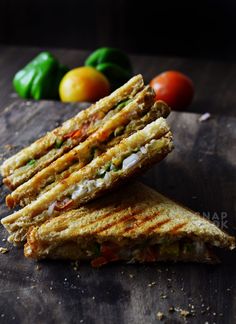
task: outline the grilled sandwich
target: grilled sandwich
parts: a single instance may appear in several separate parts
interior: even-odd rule
[[[17,189],[7,196],[6,201],[7,205],[11,208],[18,204],[24,206],[36,199],[38,195],[42,195],[57,184],[63,179],[67,177],[74,172],[77,171],[87,164],[95,157],[103,153],[111,147],[119,143],[122,139],[126,138],[135,132],[143,128],[148,124],[160,117],[167,117],[171,109],[162,101],[154,102],[155,96],[153,89],[147,86],[134,97],[125,107],[110,118],[96,131],[83,142],[63,155],[38,173],[26,182],[19,186]]]
[[[211,222],[188,209],[176,203],[141,183],[134,183],[117,191],[77,209],[63,214],[29,230],[24,250],[25,256],[36,259],[42,259],[46,258],[90,261],[93,266],[97,267],[107,263],[122,260],[130,262],[183,261],[212,263],[218,261],[211,249],[214,246],[230,249],[235,249],[235,239],[218,228]]]
[[[85,140],[103,125],[105,121],[118,112],[126,105],[126,103],[133,99],[138,92],[142,90],[144,86],[142,75],[137,75],[130,80],[124,85],[115,91],[109,96],[102,99],[85,110],[80,112],[74,117],[68,120],[59,127],[48,133],[46,135],[27,147],[5,161],[1,167],[1,173],[4,178],[3,181],[11,190],[13,190],[44,168],[77,145]]]
[[[142,129],[137,131],[110,148],[105,152],[92,160],[91,162],[80,169],[72,173],[66,178],[60,181],[53,187],[26,206],[13,214],[2,219],[2,223],[10,234],[9,241],[18,244],[25,241],[28,229],[33,225],[40,224],[47,220],[56,216],[65,211],[72,210],[110,190],[132,176],[142,171],[149,166],[163,159],[173,148],[171,131],[164,118],[160,117],[146,126]]]

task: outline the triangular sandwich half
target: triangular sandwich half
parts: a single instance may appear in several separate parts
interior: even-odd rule
[[[108,96],[103,98],[85,110],[81,111],[74,117],[66,121],[59,127],[50,132],[30,145],[8,159],[3,163],[0,170],[3,177],[4,177],[3,182],[12,190],[29,179],[35,174],[44,168],[77,145],[82,142],[103,125],[105,121],[125,107],[126,103],[133,99],[137,93],[143,89],[144,85],[143,79],[141,75],[137,75],[128,81],[128,82]]]
[[[24,249],[25,256],[37,259],[49,258],[88,261],[95,267],[103,265],[109,262],[122,260],[133,262],[176,261],[206,262],[211,263],[217,260],[211,250],[213,246],[231,249],[235,248],[235,239],[216,227],[213,223],[146,186],[140,183],[135,183],[128,186],[92,202],[76,210],[68,212],[46,222],[39,226],[31,228],[27,236],[27,243]]]

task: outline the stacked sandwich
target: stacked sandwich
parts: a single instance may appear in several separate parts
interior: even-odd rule
[[[99,266],[108,262],[119,260],[146,261],[169,260],[187,260],[212,262],[216,259],[208,249],[209,244],[230,248],[234,248],[234,239],[221,231],[216,226],[192,212],[187,210],[159,194],[140,184],[130,184],[119,189],[114,189],[130,178],[166,157],[173,147],[171,133],[165,119],[171,110],[163,101],[155,101],[155,95],[151,87],[145,86],[141,75],[137,75],[108,97],[102,99],[63,124],[4,162],[1,168],[4,183],[13,191],[6,198],[7,205],[11,208],[20,205],[21,209],[2,219],[2,223],[9,233],[9,241],[17,245],[25,242],[25,255],[34,258],[57,258],[91,260],[94,266]],[[112,189],[112,193],[107,193]]]

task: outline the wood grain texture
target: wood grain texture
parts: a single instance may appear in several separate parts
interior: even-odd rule
[[[0,246],[9,247],[9,253],[0,255],[0,323],[76,323],[97,324],[112,323],[116,324],[127,323],[157,323],[157,311],[163,312],[165,316],[163,323],[184,323],[184,319],[180,314],[179,309],[194,311],[195,315],[186,318],[187,323],[236,323],[236,252],[221,252],[222,264],[215,266],[187,264],[133,265],[115,264],[96,270],[85,264],[80,264],[77,270],[72,263],[46,261],[37,263],[24,259],[22,250],[11,246],[5,241],[7,234],[1,226],[0,233]],[[175,149],[171,155],[159,165],[154,167],[141,177],[142,181],[163,193],[185,204],[196,211],[203,212],[232,234],[235,233],[236,220],[235,216],[236,154],[236,119],[232,117],[214,117],[203,123],[199,123],[197,114],[185,113],[172,113],[169,119],[175,137]],[[2,160],[44,133],[86,106],[86,104],[65,105],[48,101],[35,102],[16,100],[4,109],[0,116],[0,151]],[[5,216],[8,212],[4,204],[5,189],[2,185],[0,199],[0,217]],[[177,308],[173,313],[168,310],[173,306]]]

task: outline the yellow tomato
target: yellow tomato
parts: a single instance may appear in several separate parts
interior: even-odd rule
[[[94,68],[85,66],[86,67],[81,67],[73,69],[66,74],[61,81],[59,87],[59,92],[61,101],[66,102],[72,102],[85,101],[92,102],[96,101],[101,98],[108,95],[110,91],[110,87],[109,82],[105,76]]]

